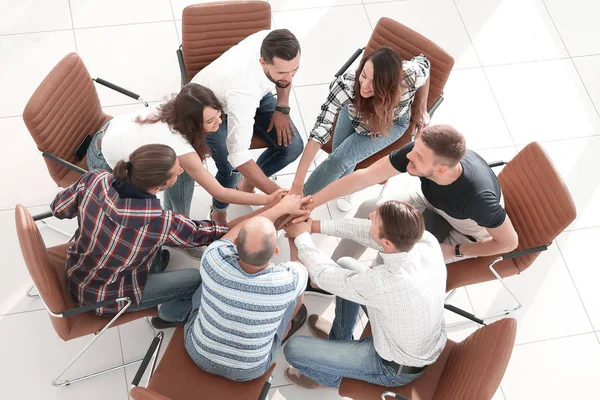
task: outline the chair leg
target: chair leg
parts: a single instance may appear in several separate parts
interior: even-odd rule
[[[52,385],[56,387],[61,387],[68,386],[74,383],[92,378],[101,375],[114,371],[118,369],[127,367],[141,362],[142,360],[138,360],[113,367],[90,374],[73,379],[60,381],[60,379],[66,372],[94,343],[106,330],[112,326],[117,319],[128,309],[131,304],[130,300],[100,331],[95,333],[92,339],[71,361],[55,379],[53,380]]]
[[[518,310],[522,307],[521,303],[514,293],[510,290],[505,281],[500,275],[493,267],[496,263],[502,260],[502,258],[497,258],[490,263],[489,268],[499,282],[517,304],[515,307],[498,312],[494,313],[488,314],[479,318],[485,321],[494,318],[510,314]],[[469,322],[470,321],[462,321],[457,323],[447,324],[448,327],[454,326],[462,324]],[[454,293],[455,289],[446,297],[446,302]]]
[[[32,285],[27,289],[26,294],[28,298],[39,298],[40,296],[38,292],[37,294],[37,288],[34,286],[36,285]],[[36,293],[32,293],[35,289]]]

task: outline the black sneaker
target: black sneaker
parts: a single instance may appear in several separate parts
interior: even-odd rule
[[[166,321],[159,317],[152,317],[151,322],[152,326],[156,329],[163,330],[163,329],[179,327],[179,326],[183,326],[186,324],[187,320],[178,322],[172,322]]]

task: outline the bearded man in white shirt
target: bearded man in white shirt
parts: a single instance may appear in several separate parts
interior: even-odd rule
[[[271,31],[261,31],[249,36],[202,70],[191,80],[212,90],[221,104],[225,114],[217,132],[208,136],[207,141],[218,170],[216,178],[222,186],[250,192],[257,188],[269,195],[281,187],[268,178],[298,158],[303,150],[303,140],[290,118],[289,96],[292,80],[299,67],[300,55],[300,45],[297,39],[288,29],[278,29]],[[253,134],[268,142],[268,146],[255,163],[249,150]],[[228,204],[213,198],[211,220],[226,222]],[[270,92],[276,90],[277,98]]]
[[[348,219],[294,223],[286,225],[287,236],[296,240],[289,242],[293,258],[296,254],[306,267],[313,282],[323,289],[336,295],[335,319],[332,326],[325,327],[325,323],[309,325],[317,338],[295,336],[290,339],[284,350],[285,357],[292,366],[286,372],[286,376],[295,384],[305,388],[338,387],[343,376],[389,387],[404,385],[419,377],[428,365],[434,362],[444,349],[447,339],[444,318],[444,304],[446,280],[446,269],[439,243],[431,233],[425,231],[423,216],[416,208],[406,203],[392,200],[385,202],[369,215],[369,219]],[[347,256],[335,262],[315,246],[310,237],[310,232],[350,239],[379,251],[373,266],[369,267]],[[360,340],[353,340],[352,335],[361,305],[370,320],[372,335]]]

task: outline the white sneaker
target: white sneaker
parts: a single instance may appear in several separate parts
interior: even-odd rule
[[[337,202],[337,206],[339,210],[343,212],[347,212],[351,210],[353,205],[354,198],[354,194],[350,194],[352,195],[345,196],[338,198]]]

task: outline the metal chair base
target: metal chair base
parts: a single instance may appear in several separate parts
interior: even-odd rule
[[[505,281],[500,275],[493,267],[497,263],[503,259],[500,257],[495,259],[490,263],[489,268],[496,278],[517,304],[515,307],[498,312],[485,315],[486,316],[476,316],[484,321],[495,318],[503,316],[509,315],[518,310],[522,307],[521,303],[514,293],[510,290]],[[458,322],[446,325],[449,327],[460,325],[470,322],[471,321],[466,320],[464,321]],[[447,303],[451,297],[455,294],[456,289],[453,289],[447,296],[444,303]]]
[[[141,359],[133,362],[126,363],[110,368],[73,379],[69,379],[60,381],[61,378],[67,371],[95,342],[108,328],[110,328],[119,317],[126,312],[131,305],[131,300],[127,298],[125,306],[98,332],[94,333],[94,337],[92,339],[69,363],[56,378],[52,381],[52,385],[56,387],[61,387],[68,386],[74,383],[78,382],[111,372],[115,370],[139,363],[142,361]],[[60,314],[56,314],[49,310],[45,303],[44,304],[49,314],[55,317],[60,318],[64,317]]]

